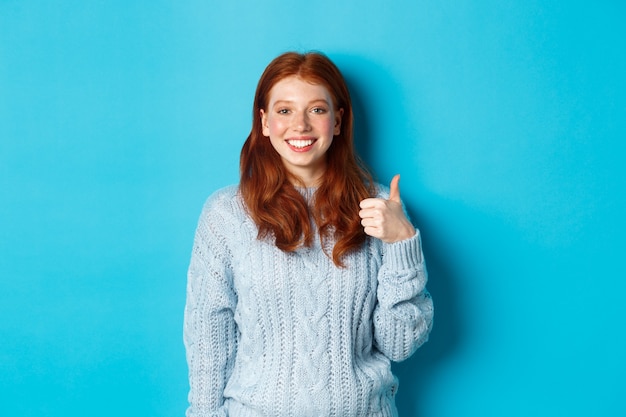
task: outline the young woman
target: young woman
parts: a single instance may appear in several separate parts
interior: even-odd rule
[[[299,417],[303,416],[382,417],[397,415],[394,399],[398,384],[390,369],[390,361],[406,360],[427,338],[433,321],[433,303],[425,287],[426,274],[419,233],[405,216],[399,193],[397,175],[388,190],[374,183],[355,155],[353,144],[353,116],[349,94],[341,73],[327,57],[318,53],[286,53],[273,60],[263,73],[255,94],[252,128],[241,152],[240,184],[217,191],[206,202],[197,227],[189,270],[184,328],[190,383],[188,417]]]

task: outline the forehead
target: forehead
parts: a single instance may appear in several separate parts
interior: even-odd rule
[[[324,100],[332,104],[332,97],[327,88],[321,84],[308,81],[296,76],[290,76],[280,80],[271,88],[269,96],[269,102],[272,103],[278,101],[301,101]]]

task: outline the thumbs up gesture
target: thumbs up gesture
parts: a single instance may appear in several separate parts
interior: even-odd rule
[[[405,215],[400,198],[399,183],[400,175],[395,175],[391,181],[389,199],[387,200],[380,198],[369,198],[361,201],[359,215],[366,234],[379,239],[387,243],[392,243],[409,238],[415,235],[416,231]]]

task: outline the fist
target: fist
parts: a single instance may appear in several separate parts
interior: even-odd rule
[[[391,181],[389,199],[375,198],[369,198],[361,201],[359,215],[366,234],[379,239],[386,243],[393,243],[410,238],[415,235],[416,231],[405,215],[400,198],[399,183],[400,176],[396,174]]]

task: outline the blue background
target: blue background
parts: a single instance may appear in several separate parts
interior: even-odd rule
[[[254,2],[232,1],[0,1],[0,416],[181,416],[186,408],[187,372],[181,333],[187,268],[195,225],[204,199],[217,188],[238,181],[238,152],[249,131],[254,87],[263,69],[274,56],[287,50],[323,50],[341,67],[351,87],[356,112],[359,149],[382,183],[401,172],[401,195],[422,232],[437,316],[431,339],[413,358],[394,367],[401,380],[398,403],[402,416],[626,416],[625,261],[626,39],[624,2],[536,0],[380,1]]]

